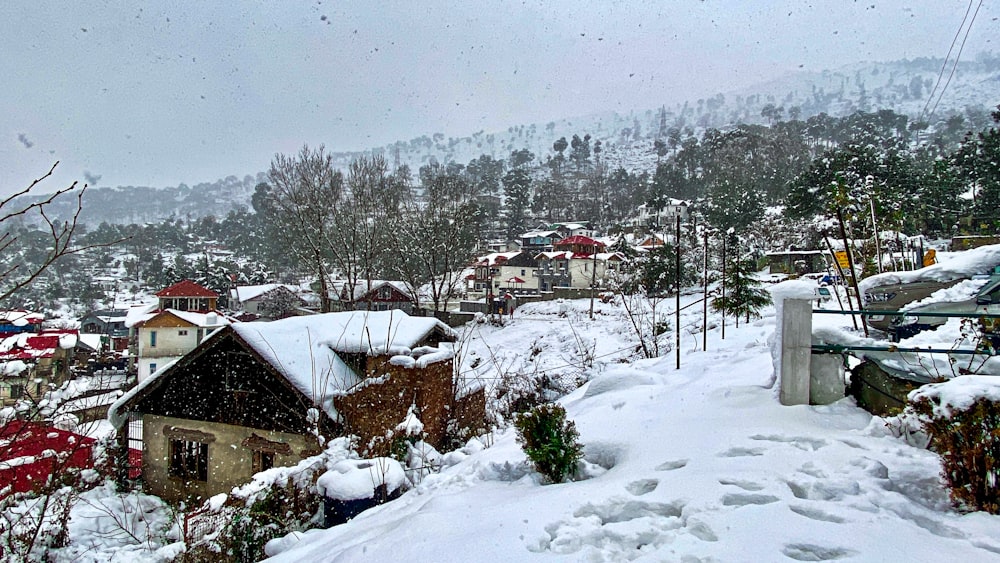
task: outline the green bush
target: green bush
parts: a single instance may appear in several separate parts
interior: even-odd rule
[[[985,511],[1000,515],[1000,436],[1000,403],[980,397],[965,409],[940,409],[937,398],[918,395],[911,405],[912,411],[919,416],[924,430],[930,438],[930,448],[942,457],[942,476],[948,485],[953,502],[960,508]]]
[[[537,471],[554,483],[561,482],[575,471],[577,462],[582,458],[582,447],[578,442],[579,435],[572,420],[566,420],[566,410],[558,404],[543,404],[515,417],[515,427],[518,433],[517,440]]]

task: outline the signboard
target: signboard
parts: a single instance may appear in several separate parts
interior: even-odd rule
[[[835,251],[834,254],[836,260],[841,269],[850,270],[850,264],[847,252],[845,251]]]
[[[923,266],[926,267],[937,263],[936,256],[936,249],[930,249],[925,252],[923,259]]]

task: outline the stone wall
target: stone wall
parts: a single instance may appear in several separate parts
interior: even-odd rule
[[[362,450],[373,438],[386,436],[405,418],[411,405],[418,407],[418,416],[424,426],[425,440],[435,447],[442,447],[447,433],[447,424],[455,407],[454,392],[452,388],[453,360],[437,362],[423,368],[409,368],[390,364],[387,357],[370,358],[369,378],[350,394],[334,398],[334,405],[345,422],[345,432],[360,435]],[[476,418],[476,399],[464,400],[462,408],[463,416],[472,419]],[[478,418],[483,420],[485,408],[483,402],[483,410],[479,411]],[[382,455],[386,452],[373,451],[368,453]]]

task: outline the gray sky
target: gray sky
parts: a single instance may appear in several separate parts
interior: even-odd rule
[[[866,1],[834,0],[619,2],[578,0],[516,3],[482,0],[449,4],[441,2],[251,2],[177,1],[165,2],[4,0],[0,10],[0,194],[25,186],[60,159],[57,177],[46,185],[47,192],[88,174],[102,186],[192,184],[265,170],[274,154],[324,142],[330,150],[357,150],[437,132],[453,137],[606,110],[644,109],[728,91],[799,69],[821,70],[859,61],[944,56],[970,4],[965,0]],[[983,2],[962,58],[994,48],[1000,10],[995,2]]]

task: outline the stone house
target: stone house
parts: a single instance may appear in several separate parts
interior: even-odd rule
[[[455,380],[450,343],[456,338],[453,331],[435,318],[410,317],[399,311],[376,312],[352,311],[289,318],[265,323],[237,323],[222,328],[173,365],[162,370],[118,400],[108,413],[131,460],[141,459],[141,472],[148,491],[171,501],[194,497],[203,499],[249,481],[254,473],[276,466],[288,466],[320,451],[320,436],[326,440],[349,434],[358,435],[363,446],[387,435],[414,409],[424,424],[428,443],[442,445],[450,421],[463,421],[471,428],[482,427],[485,407],[482,389],[468,389]]]

